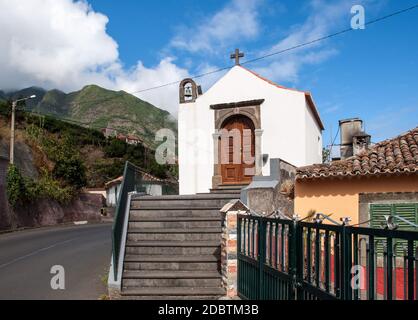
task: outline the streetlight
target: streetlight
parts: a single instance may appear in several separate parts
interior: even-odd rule
[[[15,131],[15,113],[17,105],[17,103],[31,99],[37,98],[36,97],[36,95],[31,95],[31,96],[24,98],[12,101],[12,109],[11,128],[10,148],[10,164],[14,165],[14,149]]]

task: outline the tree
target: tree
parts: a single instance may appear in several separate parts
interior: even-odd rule
[[[330,149],[324,148],[323,147],[322,155],[322,159],[323,163],[328,163],[330,160],[330,156],[331,154]]]

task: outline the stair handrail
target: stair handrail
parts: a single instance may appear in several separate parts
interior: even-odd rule
[[[121,185],[121,189],[119,193],[112,229],[112,258],[114,275],[114,279],[117,280],[118,276],[119,261],[122,241],[123,231],[124,226],[126,217],[126,209],[128,197],[129,193],[136,191],[137,181],[137,174],[143,171],[138,167],[128,161],[126,161],[124,168],[123,179]],[[138,175],[140,180],[142,175]]]

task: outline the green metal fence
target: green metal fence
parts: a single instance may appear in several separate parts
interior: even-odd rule
[[[335,225],[241,215],[238,218],[238,291],[241,298],[255,300],[324,300],[328,299],[349,300],[369,300],[382,299],[413,300],[418,298],[418,267],[417,256],[418,231],[388,230]],[[381,245],[385,248],[381,253],[375,248]],[[400,244],[403,254],[397,254]]]
[[[143,194],[146,189],[144,185],[148,186],[152,184],[161,186],[161,195],[174,194],[178,194],[178,186],[172,183],[156,181],[154,182],[149,181],[143,182],[142,177],[145,172],[138,167],[129,162],[126,161],[124,169],[123,179],[119,193],[112,230],[112,250],[114,277],[117,280],[118,268],[118,263],[119,259],[123,233],[123,229],[125,224],[125,219],[129,219],[126,215],[126,211],[128,204],[128,197],[129,193],[138,191]]]

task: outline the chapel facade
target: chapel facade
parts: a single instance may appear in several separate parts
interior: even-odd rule
[[[311,94],[307,92],[281,86],[240,65],[236,58],[236,65],[212,86],[207,92],[203,93],[201,87],[192,79],[185,79],[179,85],[179,110],[178,121],[179,143],[179,176],[180,194],[190,194],[205,193],[210,190],[228,186],[244,186],[249,184],[254,176],[270,175],[269,159],[280,158],[296,166],[304,166],[322,162],[322,132],[324,127]]]

